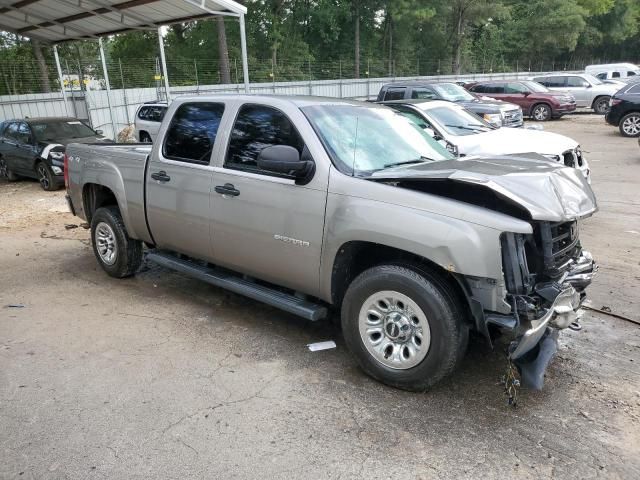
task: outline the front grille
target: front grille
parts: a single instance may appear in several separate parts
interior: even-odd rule
[[[572,259],[579,255],[580,249],[577,220],[570,222],[559,222],[557,223],[545,222],[540,225],[541,244],[544,261],[544,265],[545,273],[552,277],[559,276],[565,271]]]
[[[509,110],[504,113],[504,126],[515,126],[523,124],[523,118],[521,108],[516,110]]]

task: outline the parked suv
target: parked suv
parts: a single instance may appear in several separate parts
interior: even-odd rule
[[[445,82],[441,83],[429,82],[411,82],[407,83],[395,83],[384,85],[379,92],[377,102],[385,101],[413,99],[443,100],[456,103],[478,115],[493,126],[522,127],[523,123],[522,111],[519,106],[513,104],[500,101],[480,99],[455,83]]]
[[[597,114],[605,114],[607,110],[610,97],[614,95],[620,87],[616,85],[603,83],[602,81],[590,74],[548,74],[550,75],[540,76],[533,78],[534,81],[540,83],[551,90],[568,92],[574,96],[576,100],[577,107],[581,107],[592,108]]]
[[[610,124],[618,127],[622,135],[626,137],[640,137],[640,83],[633,83],[625,87],[616,93],[610,100],[610,107],[605,117],[606,121]]]
[[[585,68],[585,73],[591,74],[604,81],[609,80],[617,80],[626,82],[630,82],[636,80],[636,78],[640,78],[640,66],[629,63],[616,63],[612,64],[590,65]]]
[[[166,103],[158,102],[144,103],[137,111],[135,118],[135,127],[139,141],[143,143],[152,143],[156,137],[165,113],[168,107]]]
[[[472,92],[521,106],[524,115],[528,116],[537,121],[545,121],[555,118],[559,118],[564,114],[576,111],[576,102],[574,97],[568,93],[552,92],[538,83],[531,81],[509,81],[503,80],[472,83],[465,86]]]

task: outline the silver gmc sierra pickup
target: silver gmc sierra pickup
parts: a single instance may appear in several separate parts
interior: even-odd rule
[[[591,255],[581,247],[577,223],[597,210],[595,195],[580,172],[540,159],[503,157],[454,159],[449,152],[406,118],[386,106],[327,98],[218,95],[179,98],[170,105],[153,146],[134,144],[108,145],[71,144],[66,151],[66,182],[71,212],[90,223],[94,253],[101,267],[112,277],[128,277],[138,270],[145,254],[147,260],[315,321],[339,311],[345,342],[365,372],[390,386],[424,391],[452,372],[465,354],[470,329],[489,339],[498,330],[509,335],[508,364],[517,366],[524,385],[541,389],[544,371],[556,349],[558,331],[576,324],[579,309],[596,268]]]

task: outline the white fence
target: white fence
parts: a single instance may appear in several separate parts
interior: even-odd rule
[[[382,85],[393,82],[423,80],[434,81],[460,81],[469,82],[482,79],[522,79],[544,74],[549,72],[517,72],[513,73],[477,74],[454,76],[403,77],[371,78],[337,80],[254,83],[250,85],[252,94],[309,95],[346,98],[369,99],[376,97]],[[0,121],[10,118],[22,118],[26,116],[75,116],[86,117],[94,128],[103,130],[106,136],[115,139],[108,104],[107,91],[85,91],[86,110],[87,114],[83,115],[84,110],[70,100],[65,104],[60,93],[0,96]],[[119,130],[133,122],[136,110],[142,103],[157,100],[157,91],[154,87],[111,90],[111,99],[115,126]],[[244,93],[244,84],[171,87],[171,97],[184,94],[221,93]]]

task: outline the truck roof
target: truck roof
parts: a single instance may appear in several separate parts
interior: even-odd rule
[[[326,105],[346,105],[359,106],[376,107],[375,103],[354,100],[328,97],[285,95],[264,95],[242,94],[217,94],[214,95],[180,96],[176,98],[176,101],[185,102],[189,101],[224,100],[233,99],[250,102],[262,101],[271,102],[275,100],[292,104],[300,108],[309,106]]]

